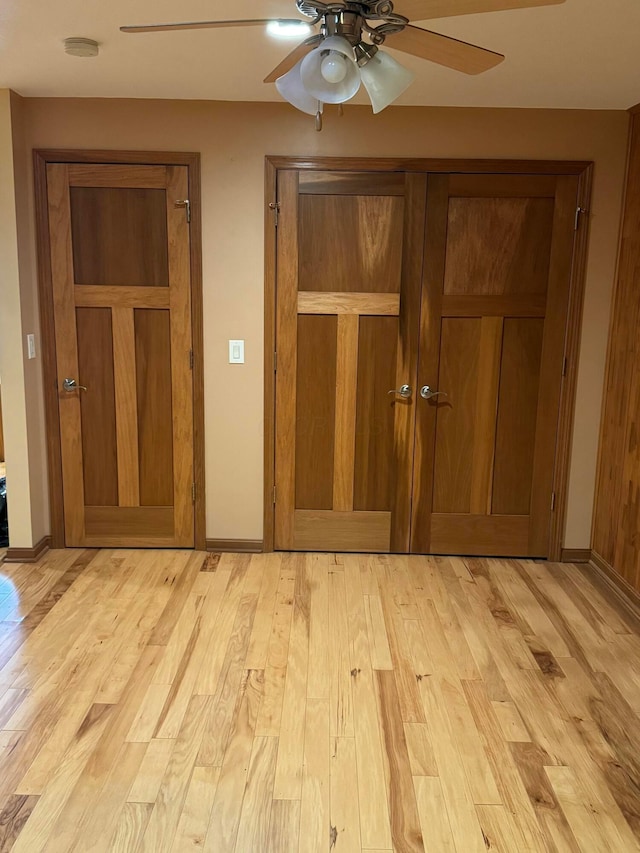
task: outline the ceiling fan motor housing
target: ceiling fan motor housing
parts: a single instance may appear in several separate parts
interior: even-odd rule
[[[363,32],[367,35],[373,44],[383,44],[386,35],[401,31],[409,23],[408,19],[395,13],[392,0],[369,0],[369,2],[349,2],[323,3],[318,0],[296,0],[296,6],[301,13],[314,19],[314,23],[320,23],[323,37],[338,35],[348,40],[354,47],[362,42]],[[375,26],[370,24],[369,21],[376,22]]]

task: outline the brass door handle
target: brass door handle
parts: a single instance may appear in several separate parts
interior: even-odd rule
[[[389,394],[398,395],[405,399],[410,398],[412,394],[412,390],[410,386],[405,384],[398,389],[393,389],[387,392]]]
[[[65,378],[63,381],[63,389],[68,392],[78,390],[87,391],[87,387],[82,385],[78,385],[77,381],[72,378]]]
[[[426,400],[430,400],[435,398],[438,396],[448,396],[446,392],[437,391],[433,391],[427,384],[421,388],[420,393],[421,397]]]

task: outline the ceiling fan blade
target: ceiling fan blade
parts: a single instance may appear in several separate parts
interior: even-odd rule
[[[283,25],[298,25],[309,23],[299,19],[251,19],[245,20],[206,21],[202,22],[190,22],[167,24],[141,25],[126,26],[120,27],[120,31],[128,33],[137,33],[171,31],[209,29],[221,28],[263,26],[274,22]]]
[[[510,10],[560,4],[566,0],[398,0],[394,5],[394,11],[414,21],[428,20],[443,17],[449,17],[470,14]]]
[[[285,74],[310,52],[323,37],[318,35],[306,40],[299,45],[279,63],[264,80],[264,83],[273,83],[281,76]]]
[[[404,30],[386,37],[385,46],[396,49],[467,74],[475,75],[488,70],[503,61],[505,57],[501,54],[497,53],[436,33],[413,26],[407,26]]]

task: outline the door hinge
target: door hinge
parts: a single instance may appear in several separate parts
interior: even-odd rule
[[[562,375],[564,377],[566,376],[568,367],[568,360],[566,356],[565,356],[563,360]]]
[[[196,504],[195,503],[196,499],[196,486],[195,482],[192,482],[192,503]]]
[[[194,367],[194,352],[192,348],[189,352],[189,366],[192,371]]]
[[[551,512],[555,512],[556,500],[556,494],[557,493],[553,492],[551,498]]]
[[[580,221],[582,215],[588,215],[589,212],[588,209],[578,206],[575,213],[574,230],[576,231],[579,229]]]
[[[274,483],[273,490],[273,503],[275,506],[276,502],[276,486]]]
[[[182,200],[175,200],[175,207],[181,207],[186,209],[187,221],[189,224],[191,221],[191,207],[189,198]]]
[[[274,354],[274,373],[277,373],[277,361],[278,359],[277,355],[277,351],[275,351]]]
[[[275,226],[277,229],[279,222],[279,216],[281,205],[279,202],[269,203],[269,208],[274,212],[274,216]]]

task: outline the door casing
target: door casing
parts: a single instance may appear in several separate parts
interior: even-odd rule
[[[578,198],[576,216],[577,231],[572,265],[565,342],[565,372],[561,392],[553,481],[554,507],[551,517],[549,560],[558,561],[562,558],[562,542],[565,526],[571,439],[573,431],[575,402],[589,231],[589,209],[594,163],[585,161],[511,160],[453,160],[410,158],[356,158],[267,156],[265,162],[265,252],[264,385],[264,495],[263,550],[269,552],[274,550],[275,505],[275,406],[277,262],[276,231],[277,212],[273,206],[277,198],[277,178],[279,170],[407,172],[465,174],[540,174],[578,176]]]
[[[41,342],[43,373],[51,527],[51,548],[65,548],[64,508],[62,486],[62,466],[58,409],[56,356],[47,201],[47,163],[84,163],[134,165],[163,165],[184,166],[188,167],[191,216],[191,237],[190,246],[193,359],[195,523],[195,550],[206,550],[205,468],[204,463],[204,377],[203,322],[200,157],[199,153],[167,152],[88,150],[34,150],[34,172]]]

